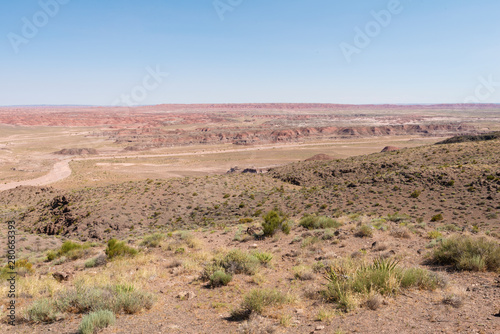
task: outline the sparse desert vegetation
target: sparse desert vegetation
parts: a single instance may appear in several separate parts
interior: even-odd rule
[[[174,333],[202,333],[208,325],[217,333],[286,333],[367,331],[360,321],[379,331],[389,325],[394,331],[405,327],[410,332],[428,333],[438,331],[466,332],[470,328],[494,332],[498,327],[495,322],[498,305],[499,241],[499,144],[494,140],[425,146],[343,159],[309,161],[273,168],[267,173],[232,173],[220,175],[165,179],[148,179],[69,189],[53,187],[24,187],[0,192],[3,212],[17,223],[20,260],[16,261],[19,333],[31,333],[34,328],[59,332],[68,327],[73,332],[87,333],[143,329],[149,332]],[[2,305],[6,305],[9,286],[5,282],[0,287]],[[7,278],[9,270],[5,257],[1,272],[2,278]]]

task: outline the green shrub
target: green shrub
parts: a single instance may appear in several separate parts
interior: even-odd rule
[[[52,300],[46,298],[37,300],[30,305],[24,312],[24,317],[28,322],[37,323],[49,323],[55,321],[62,316],[61,314]]]
[[[200,279],[203,281],[210,281],[211,278],[214,273],[219,271],[224,272],[225,272],[225,268],[215,263],[209,263],[205,265],[202,272],[201,271]]]
[[[283,215],[274,210],[270,210],[265,216],[264,214],[264,221],[262,224],[263,230],[263,234],[266,236],[271,236],[275,234],[279,229],[286,230],[290,227],[287,225],[285,225],[289,227],[283,227],[286,219]]]
[[[348,311],[354,309],[359,301],[362,303],[375,294],[388,295],[394,295],[398,293],[403,289],[415,288],[433,290],[444,285],[443,280],[437,275],[427,270],[417,268],[405,269],[399,268],[397,260],[386,259],[382,259],[373,260],[373,263],[368,265],[362,261],[354,262],[351,260],[345,260],[337,263],[327,268],[325,277],[328,282],[322,294],[327,301],[336,303],[341,310]]]
[[[421,191],[420,190],[416,190],[412,192],[411,195],[412,198],[417,198],[421,195]]]
[[[3,267],[0,271],[0,278],[4,279],[10,277],[9,273],[13,271],[17,273],[18,276],[24,276],[29,275],[34,273],[36,271],[31,267],[33,267],[32,263],[31,263],[26,259],[23,259],[15,261],[14,269],[8,264]]]
[[[434,290],[438,288],[443,288],[445,285],[445,283],[441,277],[434,273],[424,269],[418,268],[409,268],[411,269],[404,270],[401,274],[401,287],[407,289],[405,288],[417,287],[421,289],[430,290]]]
[[[78,330],[80,334],[94,334],[99,330],[114,325],[116,320],[115,315],[111,311],[107,310],[100,310],[95,312],[89,313],[88,315],[84,316]]]
[[[429,239],[437,239],[442,238],[442,234],[438,231],[429,231],[427,236],[428,236]]]
[[[286,221],[282,223],[281,229],[284,234],[289,235],[291,230],[291,223],[288,221]]]
[[[110,259],[121,256],[125,257],[128,256],[135,256],[138,252],[137,250],[126,245],[125,246],[125,242],[121,241],[121,242],[113,238],[114,239],[112,239],[108,241],[108,245],[105,251],[105,252],[109,259]]]
[[[55,251],[51,250],[47,252],[47,262],[51,262],[52,261],[57,257],[57,253]]]
[[[429,261],[437,264],[452,265],[458,270],[481,271],[487,270],[497,272],[500,270],[500,246],[497,242],[483,238],[476,238],[468,236],[462,236],[456,235],[442,241],[439,247],[435,249]]]
[[[300,220],[299,225],[308,229],[316,229],[337,228],[343,225],[342,224],[332,218],[331,218],[324,216],[306,215]]]
[[[64,256],[69,259],[74,260],[84,257],[88,254],[88,250],[92,245],[88,243],[82,244],[71,241],[65,241],[62,245],[59,250],[55,251],[47,251],[47,261],[50,262],[57,258],[59,258]]]
[[[432,222],[442,221],[444,218],[442,214],[436,214],[438,215],[434,215],[431,219],[431,223]]]
[[[225,272],[221,270],[217,270],[219,271],[216,271],[211,275],[209,279],[210,281],[210,285],[213,287],[226,286],[232,279],[232,275]]]
[[[124,312],[130,314],[136,313],[144,309],[150,309],[155,301],[154,295],[143,291],[137,290],[132,286],[115,285],[101,286],[86,286],[77,282],[74,288],[65,291],[59,294],[55,301],[58,310],[65,312],[86,313],[101,310],[109,310],[115,313]]]
[[[256,273],[259,267],[260,263],[259,259],[252,255],[236,249],[230,251],[222,257],[214,259],[214,264],[225,269],[225,271],[234,274],[243,274],[252,275]]]
[[[275,289],[254,289],[244,296],[244,299],[241,305],[240,309],[232,312],[232,318],[248,318],[252,312],[254,312],[261,315],[266,307],[277,305],[281,305],[290,302],[290,297]]]
[[[272,254],[267,252],[254,251],[250,254],[255,257],[259,260],[261,264],[265,265],[269,265],[271,262],[273,258],[273,256]]]

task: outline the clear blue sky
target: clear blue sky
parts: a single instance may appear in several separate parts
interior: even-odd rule
[[[371,12],[387,9],[390,0],[226,0],[220,2],[237,4],[231,9],[222,13],[222,21],[211,0],[59,0],[64,3],[53,17],[43,14],[39,1],[30,0],[0,2],[0,105],[62,104],[111,105],[124,94],[139,93],[149,68],[170,73],[158,86],[149,78],[146,94],[134,101],[143,104],[178,103],[299,102],[346,103],[356,104],[375,103],[462,103],[467,97],[476,96],[479,102],[500,103],[500,0],[400,0],[400,13],[393,14],[388,25],[373,33],[370,44],[359,49],[348,62],[341,49],[341,42],[355,46],[356,27],[364,30],[367,24],[375,22]],[[32,24],[35,16],[41,26],[36,34],[23,32],[23,16]],[[496,83],[485,88],[480,76]],[[478,85],[483,85],[478,96],[475,92]],[[17,42],[18,52],[13,47]]]

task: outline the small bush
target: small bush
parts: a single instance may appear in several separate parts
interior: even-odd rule
[[[437,239],[442,238],[442,234],[438,231],[429,231],[427,235],[429,239]]]
[[[24,317],[28,322],[37,323],[48,323],[56,321],[61,315],[53,301],[45,298],[46,299],[41,299],[34,302],[26,309],[24,313]]]
[[[200,279],[203,281],[210,281],[213,274],[216,272],[220,271],[225,273],[225,268],[224,268],[221,266],[214,263],[208,263],[208,264],[204,266],[202,273],[201,271]]]
[[[282,223],[281,229],[282,231],[285,235],[289,235],[291,230],[291,223],[288,221],[286,221]]]
[[[55,301],[58,310],[64,312],[85,313],[102,310],[109,310],[115,313],[124,312],[130,314],[136,313],[143,309],[150,309],[155,301],[154,295],[143,291],[137,290],[132,286],[116,285],[100,286],[87,286],[77,283],[75,288],[67,290],[59,294]]]
[[[300,265],[292,268],[294,272],[294,278],[301,280],[310,280],[314,279],[314,275],[313,271],[310,267],[302,265]]]
[[[342,224],[332,218],[331,218],[324,216],[306,215],[300,220],[299,225],[308,229],[316,229],[337,228],[343,225]]]
[[[261,264],[265,265],[269,265],[271,262],[273,258],[273,254],[266,252],[255,251],[251,253],[251,254],[259,260]]]
[[[232,250],[222,257],[214,259],[214,264],[225,269],[227,273],[228,272],[232,274],[243,274],[252,275],[256,273],[260,264],[260,260],[256,257],[250,254],[244,252],[240,250]]]
[[[394,237],[399,238],[405,238],[407,239],[411,237],[410,231],[406,228],[396,228],[392,230],[390,234]]]
[[[378,294],[374,294],[368,298],[365,304],[370,310],[376,310],[380,307],[382,303],[382,299],[380,295]]]
[[[85,262],[85,267],[88,268],[92,268],[102,266],[106,264],[107,262],[107,257],[103,255],[98,256],[98,257],[90,259]]]
[[[395,295],[402,289],[416,288],[432,290],[445,285],[444,279],[429,271],[417,268],[405,269],[400,268],[397,261],[393,260],[380,258],[369,265],[362,261],[345,260],[337,263],[327,268],[325,277],[328,282],[325,289],[321,292],[326,301],[337,303],[338,307],[346,312],[355,308],[359,302],[365,301],[366,305],[370,308],[371,299],[375,294],[386,295]]]
[[[83,317],[82,321],[79,327],[79,334],[91,334],[95,333],[99,330],[114,325],[116,320],[115,315],[111,311],[107,310],[98,310],[100,311],[93,312]]]
[[[442,214],[436,214],[438,215],[434,215],[431,219],[431,223],[432,222],[442,221],[444,218]]]
[[[361,225],[357,231],[356,230],[355,236],[360,237],[372,237],[373,235],[373,229],[371,226],[365,225]]]
[[[284,231],[289,230],[289,225],[285,223],[286,217],[274,210],[270,210],[264,217],[264,221],[262,224],[263,232],[264,236],[270,236],[274,235],[277,231],[281,229]]]
[[[435,249],[431,256],[430,261],[437,264],[452,265],[458,270],[483,271],[487,270],[495,272],[500,269],[500,246],[497,242],[483,238],[477,238],[466,236],[460,236],[456,235],[442,241],[439,247]]]
[[[65,241],[62,245],[59,250],[55,251],[52,250],[47,252],[47,261],[50,262],[58,258],[65,257],[66,259],[75,260],[82,258],[88,255],[89,253],[88,249],[94,245],[88,243],[82,244],[71,241]],[[60,261],[59,264],[64,262],[65,261]]]
[[[243,297],[244,299],[239,310],[233,311],[232,314],[233,318],[247,318],[254,312],[261,315],[265,308],[271,306],[284,304],[290,301],[290,298],[285,294],[277,290],[273,289],[255,289]]]
[[[105,251],[105,252],[109,259],[113,259],[113,258],[121,256],[123,257],[130,256],[130,257],[135,256],[138,252],[137,250],[126,245],[125,246],[125,242],[121,241],[121,242],[113,238],[114,239],[112,239],[108,241],[108,245]]]
[[[150,235],[143,238],[143,241],[139,244],[142,246],[143,246],[151,248],[155,248],[159,246],[161,242],[165,239],[165,235],[161,233],[157,233]]]
[[[4,279],[10,277],[9,273],[13,271],[17,273],[18,276],[26,276],[34,273],[35,271],[32,264],[26,259],[23,259],[15,261],[14,269],[8,264],[3,267],[0,271],[0,278]]]
[[[417,198],[421,195],[421,191],[420,190],[416,190],[412,192],[411,195],[412,198]]]
[[[57,257],[57,253],[55,251],[51,250],[47,252],[47,262],[51,262],[52,261]]]
[[[228,274],[221,270],[217,270],[219,271],[216,271],[211,275],[209,279],[210,281],[210,285],[213,287],[226,286],[232,279],[232,275]]]
[[[463,302],[463,300],[461,296],[453,294],[451,294],[446,296],[445,296],[442,301],[444,304],[449,305],[450,305],[455,308],[459,308],[462,306]]]
[[[317,237],[315,236],[311,236],[304,239],[301,244],[301,247],[304,248],[311,246],[319,242],[321,240]]]
[[[445,287],[446,283],[442,277],[437,274],[424,269],[418,268],[410,268],[402,272],[401,281],[401,287],[404,288],[418,287],[419,289],[426,290],[433,290]]]

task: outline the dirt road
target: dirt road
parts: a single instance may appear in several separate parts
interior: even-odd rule
[[[69,165],[70,159],[66,159],[55,163],[51,171],[47,174],[41,177],[34,179],[4,184],[0,184],[0,191],[8,190],[15,188],[19,186],[41,186],[50,184],[61,180],[66,178],[70,176],[72,172]]]

